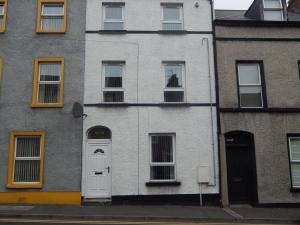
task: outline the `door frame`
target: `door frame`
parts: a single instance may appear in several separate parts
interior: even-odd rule
[[[86,189],[87,181],[87,156],[87,146],[89,143],[110,144],[110,190],[110,196],[108,197],[100,197],[95,199],[107,199],[112,197],[112,174],[113,170],[112,166],[112,136],[110,136],[111,138],[109,139],[89,139],[88,136],[89,132],[94,128],[98,127],[102,127],[107,129],[110,131],[110,135],[112,134],[110,129],[106,127],[96,125],[98,126],[93,126],[86,130],[85,135],[85,140],[83,140],[82,165],[82,170],[81,195],[83,198],[84,199],[88,199],[85,197],[87,194],[87,187]]]
[[[250,139],[249,138],[251,145],[250,143],[249,149],[251,152],[252,156],[253,176],[253,186],[255,189],[253,192],[253,201],[249,202],[245,202],[247,205],[247,203],[255,205],[258,204],[258,193],[257,174],[256,154],[255,145],[255,143],[254,134],[251,133],[246,131],[242,131],[238,130],[239,131],[233,131],[225,133],[224,137],[225,139],[225,156],[226,160],[227,180],[227,192],[229,204],[232,204],[231,200],[230,202],[229,189],[229,175],[228,173],[229,169],[229,165],[227,159],[229,152],[229,147],[231,146],[228,146],[227,141],[228,136],[233,135],[242,135],[246,136],[247,135]]]

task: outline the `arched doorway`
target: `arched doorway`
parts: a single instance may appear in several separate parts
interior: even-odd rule
[[[84,199],[94,199],[111,198],[111,132],[108,128],[101,126],[91,127],[87,132],[87,141],[85,149],[85,164],[84,191]]]
[[[230,203],[257,203],[257,190],[256,167],[255,153],[254,142],[254,137],[252,133],[241,131],[233,131],[225,134],[226,146],[227,175],[228,183],[228,195]]]

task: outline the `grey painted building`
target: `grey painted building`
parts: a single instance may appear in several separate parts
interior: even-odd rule
[[[300,49],[300,22],[287,21],[286,6],[279,1],[271,1],[273,5],[269,5],[268,1],[255,0],[248,11],[216,11],[216,18],[215,22],[218,78],[219,114],[221,180],[222,205],[238,203],[269,204],[277,204],[300,203],[300,121],[300,86],[299,71]]]
[[[2,61],[2,74],[0,96],[0,203],[43,203],[80,204],[81,172],[82,128],[82,118],[75,119],[72,114],[72,107],[74,102],[83,103],[85,18],[85,8],[86,2],[81,0],[59,0],[55,1],[41,0],[6,0],[0,2],[0,8],[4,9],[1,19],[3,21],[0,36],[0,57]]]

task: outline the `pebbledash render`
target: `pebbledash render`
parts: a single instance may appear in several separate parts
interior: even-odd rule
[[[140,202],[165,202],[179,204],[206,204],[219,201],[219,182],[217,130],[214,72],[213,38],[212,23],[212,3],[207,0],[174,0],[170,1],[154,0],[133,0],[117,1],[87,0],[86,44],[85,69],[84,110],[83,147],[82,196],[85,201]]]
[[[247,11],[232,11],[216,10],[215,28],[216,32],[217,68],[220,115],[220,152],[222,205],[238,203],[269,204],[285,204],[300,203],[300,82],[299,77],[300,63],[300,14],[295,10],[291,12],[287,11],[286,2],[282,1],[255,0]]]
[[[83,103],[85,16],[86,1],[78,0],[28,0],[24,1],[16,0],[0,0],[0,139],[0,203],[71,204],[79,204],[81,199],[81,169],[82,119],[75,119],[72,114],[72,107],[74,102]]]

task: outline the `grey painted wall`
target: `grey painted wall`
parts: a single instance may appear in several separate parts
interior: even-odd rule
[[[37,0],[28,0],[24,1],[16,0],[8,0],[7,27],[5,34],[0,34],[0,57],[4,60],[3,69],[3,78],[1,83],[0,96],[0,184],[0,192],[6,192],[9,145],[9,131],[45,131],[45,150],[44,173],[44,183],[42,191],[80,191],[81,174],[82,126],[82,119],[73,119],[72,112],[72,104],[76,101],[83,102],[84,62],[85,12],[85,6],[86,2],[81,0],[67,0],[67,32],[64,34],[35,34],[36,24]],[[31,106],[34,66],[34,59],[37,57],[61,57],[65,58],[65,67],[64,98],[65,104],[63,108],[58,108],[32,109]]]
[[[291,114],[279,113],[221,113],[221,146],[220,150],[221,168],[222,173],[221,178],[222,200],[224,205],[228,204],[225,146],[224,134],[231,131],[241,130],[250,132],[254,134],[257,171],[258,195],[259,203],[300,203],[300,193],[294,193],[290,192],[291,185],[290,178],[287,138],[287,133],[300,133],[300,113]],[[285,108],[299,108],[300,104],[300,83],[298,66],[298,62],[300,54],[300,42],[288,42],[246,41],[217,41],[219,85],[219,90],[220,104],[221,108],[238,108],[238,102],[236,64],[236,60],[263,60],[266,84],[266,90],[268,107]],[[289,38],[298,38],[300,34],[299,29],[289,28],[282,28],[228,27],[216,26],[217,37],[226,37],[259,38],[274,38],[278,37]]]

